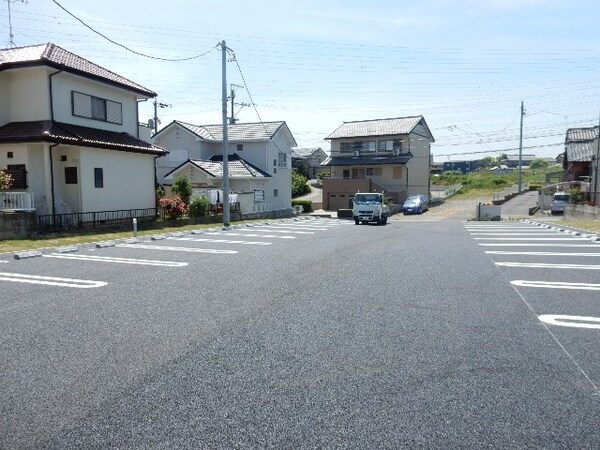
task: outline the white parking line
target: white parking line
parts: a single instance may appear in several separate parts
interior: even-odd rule
[[[532,263],[510,262],[496,262],[496,266],[511,267],[534,268],[564,269],[591,270],[600,270],[600,265],[594,265],[572,264],[561,264],[539,263]]]
[[[539,243],[479,243],[478,246],[495,247],[548,247],[573,248],[594,248],[594,243],[584,244],[561,244]]]
[[[519,232],[512,233],[508,232],[497,233],[493,232],[472,232],[471,235],[473,236],[477,235],[478,236],[541,236],[556,235],[556,232],[529,232],[525,233]]]
[[[579,316],[559,315],[541,315],[537,318],[543,322],[554,325],[566,327],[580,328],[595,329],[600,329],[600,318],[594,317]]]
[[[117,244],[116,247],[128,248],[141,249],[158,250],[163,251],[172,251],[196,253],[223,254],[236,254],[239,252],[232,250],[204,249],[200,248],[181,247],[173,246],[150,245],[140,244]]]
[[[85,255],[63,254],[52,253],[47,255],[42,255],[43,257],[65,259],[90,261],[111,263],[154,266],[175,267],[183,267],[189,264],[186,262],[162,261],[156,260],[134,259],[125,258],[97,256]]]
[[[7,273],[0,273],[0,280],[14,282],[32,284],[39,284],[43,285],[67,287],[80,288],[93,288],[105,286],[107,283],[102,281],[84,280],[65,278],[21,274]]]
[[[279,233],[302,234],[314,234],[314,232],[312,231],[293,231],[284,227],[278,227],[263,226],[259,227],[253,227],[245,229],[240,229],[240,231],[261,231],[266,228],[265,232]],[[289,228],[291,227],[286,227]]]
[[[253,241],[233,240],[223,239],[201,238],[169,238],[172,240],[182,241],[203,242],[230,244],[255,245],[271,245],[271,242],[259,241]]]
[[[485,251],[486,254],[511,255],[520,255],[543,256],[571,256],[596,257],[600,257],[600,253],[573,252],[529,252],[507,251]]]
[[[498,238],[490,237],[475,237],[474,240],[496,240],[500,241],[504,240],[515,241],[590,241],[586,238],[572,237],[548,238],[544,238],[530,237],[524,238],[502,237],[496,237]]]
[[[554,282],[539,281],[521,280],[514,280],[510,283],[517,286],[539,288],[558,289],[581,290],[594,290],[592,291],[600,290],[600,284],[582,283]]]
[[[255,237],[265,238],[282,239],[296,239],[296,236],[278,235],[259,234],[245,233],[241,233],[229,232],[225,233],[217,232],[207,232],[206,235],[211,235],[211,236],[215,235],[224,236],[224,235],[231,236]]]

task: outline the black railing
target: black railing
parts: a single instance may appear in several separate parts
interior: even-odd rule
[[[140,222],[154,221],[161,213],[161,208],[147,208],[141,209],[89,212],[48,215],[41,215],[37,216],[37,231],[41,233],[47,232],[73,230],[88,230],[100,228],[127,224],[131,224],[134,217]]]

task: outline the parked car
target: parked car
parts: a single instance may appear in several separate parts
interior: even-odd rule
[[[428,210],[428,197],[424,195],[416,195],[412,196],[409,196],[404,203],[402,208],[403,214],[421,214],[427,210]]]
[[[553,194],[550,209],[552,215],[560,214],[564,214],[565,206],[570,201],[570,196],[567,192],[558,191]]]

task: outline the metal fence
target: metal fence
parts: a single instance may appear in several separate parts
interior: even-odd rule
[[[89,230],[106,227],[130,224],[133,218],[137,218],[138,222],[151,221],[155,220],[161,216],[161,208],[147,208],[141,209],[107,211],[45,215],[41,215],[37,216],[37,231],[41,233],[47,232],[73,230],[77,229],[84,230]]]

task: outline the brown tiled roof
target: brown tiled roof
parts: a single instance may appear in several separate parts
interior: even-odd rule
[[[347,138],[360,138],[381,136],[402,135],[411,133],[416,126],[422,122],[426,129],[429,130],[424,120],[423,116],[412,116],[410,117],[405,117],[382,119],[359,121],[349,122],[345,122],[327,137],[326,136],[325,140]],[[433,135],[431,137],[433,142]]]
[[[129,134],[63,123],[47,120],[48,121],[12,122],[0,127],[0,143],[35,142],[45,142],[57,144],[65,144],[125,151],[150,154],[161,156],[168,153],[165,149],[142,140]]]
[[[156,93],[132,81],[64,49],[52,43],[23,47],[0,49],[0,71],[13,68],[37,66],[44,65],[117,86],[128,90],[133,91],[146,97],[155,97]]]

